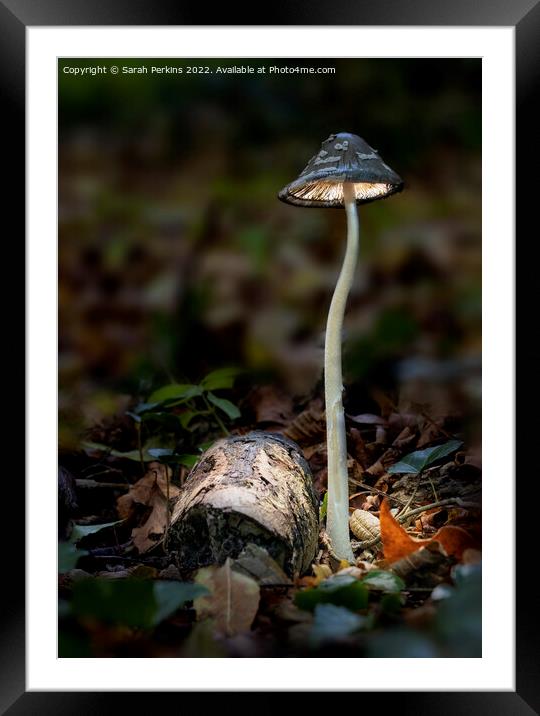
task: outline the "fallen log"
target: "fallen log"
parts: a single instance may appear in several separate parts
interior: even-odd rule
[[[317,498],[313,487],[311,471],[298,445],[277,433],[253,432],[220,440],[207,450],[189,475],[173,507],[167,541],[167,549],[176,555],[179,567],[193,569],[211,564],[221,564],[229,557],[236,558],[249,543],[263,547],[289,576],[305,573],[313,559],[317,548],[319,527]]]

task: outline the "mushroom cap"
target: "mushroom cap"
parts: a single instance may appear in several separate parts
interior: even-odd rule
[[[354,183],[357,204],[365,203],[389,196],[403,189],[403,181],[380,157],[377,152],[360,137],[349,133],[343,132],[331,135],[322,144],[319,153],[313,156],[298,178],[283,188],[278,195],[280,200],[294,205],[317,208],[328,207],[340,207],[344,205],[343,192],[343,183]]]

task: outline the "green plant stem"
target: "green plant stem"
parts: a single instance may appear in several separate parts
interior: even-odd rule
[[[416,494],[419,485],[419,481],[418,480],[411,495],[405,506],[402,508],[397,516],[397,520],[398,519],[403,515],[406,513],[412,502]]]
[[[142,423],[137,421],[136,425],[137,441],[137,445],[142,473],[144,476],[145,472],[145,465],[143,449],[142,442]]]
[[[204,402],[208,409],[214,417],[220,428],[225,436],[231,435],[230,433],[221,419],[215,407],[211,405],[206,396],[207,395],[202,396]]]

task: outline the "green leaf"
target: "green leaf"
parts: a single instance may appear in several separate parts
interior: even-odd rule
[[[154,410],[160,403],[158,402],[142,402],[137,405],[133,408],[133,412],[138,415],[144,414],[146,412]]]
[[[75,583],[73,589],[72,610],[75,615],[81,617],[91,617],[105,623],[123,625],[148,629],[155,626],[168,617],[187,602],[192,600],[207,591],[202,585],[161,580],[89,578]]]
[[[328,604],[318,604],[315,608],[313,625],[309,636],[310,642],[313,646],[317,646],[322,643],[341,639],[349,636],[365,626],[366,622],[366,617],[354,613],[345,607]]]
[[[205,594],[209,593],[207,588],[199,584],[162,580],[154,582],[154,593],[157,605],[157,609],[153,619],[154,626],[168,617],[187,602]]]
[[[380,600],[380,607],[383,613],[391,616],[395,616],[399,614],[406,600],[403,594],[397,593],[384,593]]]
[[[363,583],[356,579],[351,575],[341,575],[337,574],[323,581],[316,587],[307,589],[297,592],[294,599],[294,603],[301,609],[309,611],[313,611],[318,604],[324,604],[329,603],[338,606],[343,606],[353,610],[357,610],[366,608],[368,604],[368,589]]]
[[[169,384],[158,389],[151,394],[148,400],[149,403],[155,402],[160,403],[172,400],[188,400],[194,397],[201,395],[203,391],[200,386],[191,384]]]
[[[321,504],[319,510],[319,519],[321,523],[325,518],[327,513],[328,501],[328,492],[326,492],[324,496]]]
[[[397,463],[389,468],[388,472],[391,474],[398,474],[405,473],[418,474],[430,465],[442,458],[456,451],[463,443],[457,440],[452,440],[442,445],[436,446],[413,452],[404,457]]]
[[[61,542],[58,546],[58,569],[59,573],[65,573],[75,568],[79,558],[89,553],[85,550],[79,550],[72,542]]]
[[[237,376],[242,372],[240,369],[232,367],[226,367],[213,371],[204,377],[200,385],[205,391],[209,391],[221,389],[227,389],[232,387]]]
[[[241,414],[238,408],[229,400],[217,397],[213,393],[209,392],[208,395],[208,400],[227,414],[228,417],[232,420],[239,418]]]
[[[362,579],[362,583],[367,585],[369,588],[383,591],[384,592],[399,592],[405,588],[405,584],[399,576],[391,572],[383,570],[372,570]]]
[[[181,454],[176,456],[177,462],[182,465],[191,469],[198,463],[200,459],[200,455],[185,454]]]
[[[393,629],[388,629],[385,631],[378,630],[367,643],[367,656],[374,658],[431,658],[439,656],[435,642],[428,634],[424,634],[407,627],[400,627]]]
[[[125,452],[117,451],[119,450],[109,449],[109,452],[111,456],[123,459],[126,459],[137,462],[140,462],[140,455],[138,450],[133,450]],[[149,461],[151,458],[148,453],[143,450],[143,461]]]
[[[94,451],[104,452],[108,454],[111,453],[111,448],[103,444],[97,442],[91,441],[83,441],[81,444],[82,449],[88,454],[90,452],[96,452]]]
[[[62,629],[58,633],[58,657],[63,658],[79,658],[92,657],[92,652],[89,638],[86,634],[82,635],[76,635]]]
[[[87,536],[98,532],[109,527],[122,523],[125,520],[119,520],[114,522],[91,525],[74,525],[70,538],[70,542],[75,543]]]
[[[133,579],[115,579],[89,578],[75,583],[73,587],[72,608],[74,615],[85,618],[90,617],[109,624],[120,624],[133,627],[148,628],[153,626],[157,608],[153,582],[149,580]]]
[[[444,641],[446,649],[451,657],[482,657],[482,577],[480,565],[467,565],[474,568],[466,572],[462,571],[454,589],[450,595],[441,601],[435,620],[435,627],[439,638]]]
[[[176,465],[180,464],[190,468],[194,466],[199,461],[200,457],[199,455],[185,454],[177,454],[173,449],[159,448],[152,448],[148,450],[149,455],[163,463]]]
[[[174,450],[169,448],[148,448],[148,454],[158,460],[162,460],[165,462],[164,458],[169,458],[174,456]]]
[[[181,414],[177,416],[181,424],[182,428],[188,429],[191,421],[192,420],[199,415],[207,413],[205,411],[186,411]]]

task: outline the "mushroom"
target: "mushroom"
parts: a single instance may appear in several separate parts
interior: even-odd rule
[[[313,156],[299,177],[282,189],[278,196],[284,202],[299,206],[318,208],[345,206],[347,221],[347,247],[342,267],[331,302],[326,327],[324,370],[327,436],[328,496],[327,513],[327,532],[337,557],[354,561],[349,534],[349,506],[346,435],[342,394],[341,337],[346,300],[352,283],[358,254],[359,225],[356,205],[387,197],[403,189],[403,180],[379,157],[378,153],[356,134],[344,133],[330,135],[322,144],[319,153]]]

